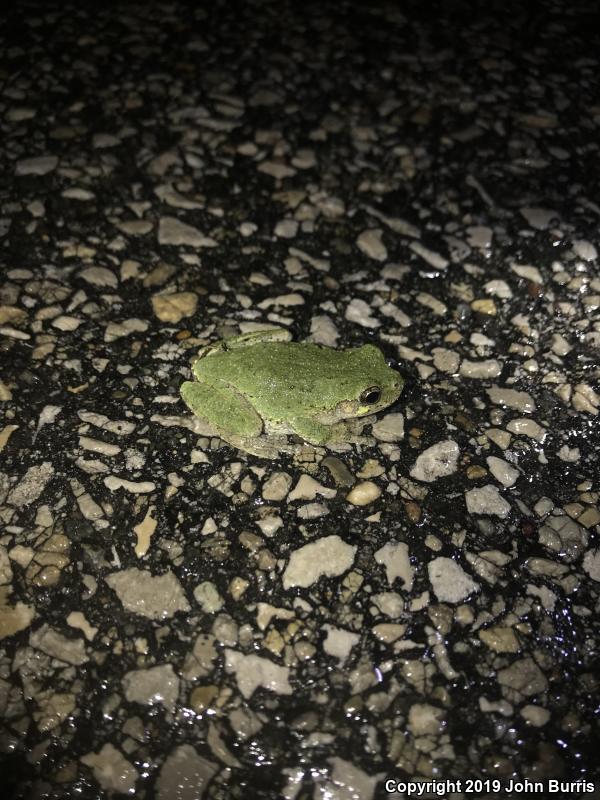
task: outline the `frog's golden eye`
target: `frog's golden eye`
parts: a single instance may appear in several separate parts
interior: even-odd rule
[[[377,403],[381,397],[381,391],[380,387],[376,386],[372,386],[362,392],[360,396],[360,401],[365,404],[370,405]]]

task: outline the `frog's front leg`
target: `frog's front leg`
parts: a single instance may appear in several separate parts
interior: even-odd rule
[[[330,425],[326,425],[305,417],[298,417],[291,420],[291,426],[294,432],[310,443],[317,445],[323,445],[349,442],[369,444],[373,441],[370,437],[363,437],[361,434],[366,418],[345,420]]]
[[[194,381],[185,381],[181,387],[181,395],[184,401],[193,413],[208,424],[224,441],[229,441],[229,435],[241,439],[250,439],[260,436],[263,430],[262,420],[250,403],[232,387],[227,384],[223,384],[223,388],[211,384]]]

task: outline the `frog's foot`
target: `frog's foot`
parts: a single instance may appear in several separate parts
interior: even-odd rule
[[[363,436],[359,436],[347,441],[343,441],[339,442],[333,441],[328,442],[327,448],[335,452],[348,452],[356,445],[361,445],[367,447],[375,445],[376,441],[373,437]]]
[[[346,420],[339,423],[335,426],[329,444],[332,448],[336,445],[346,443],[354,445],[372,446],[377,443],[374,437],[363,433],[364,428],[376,421],[376,415],[369,415],[364,417]]]

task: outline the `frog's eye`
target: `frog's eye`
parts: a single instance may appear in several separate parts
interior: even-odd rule
[[[365,404],[370,405],[377,403],[381,397],[381,391],[380,387],[376,386],[372,386],[365,390],[360,396],[360,401]]]

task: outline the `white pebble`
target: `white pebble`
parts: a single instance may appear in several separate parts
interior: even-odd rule
[[[456,472],[458,460],[460,453],[458,445],[454,440],[444,440],[430,447],[420,454],[410,472],[411,477],[428,483],[434,481],[439,478],[447,476]]]
[[[562,461],[570,463],[575,463],[580,460],[581,454],[579,448],[576,447],[572,448],[568,447],[565,443],[558,452],[558,456]]]
[[[156,486],[154,483],[149,481],[135,482],[124,479],[112,475],[104,478],[104,483],[109,490],[114,491],[122,488],[131,493],[136,494],[144,494],[149,493],[155,490]]]
[[[365,481],[355,485],[346,497],[346,500],[353,505],[358,506],[365,506],[375,501],[381,494],[381,490],[373,481]]]
[[[327,654],[337,658],[342,664],[349,657],[351,649],[360,641],[360,635],[349,631],[327,624],[322,627],[326,634],[326,638],[323,643],[323,649]]]
[[[590,242],[586,240],[577,240],[573,242],[573,250],[578,257],[586,261],[594,261],[597,257],[597,251],[595,246]]]
[[[276,225],[274,231],[275,236],[282,238],[293,238],[296,236],[298,229],[298,221],[291,219],[285,219],[279,221]]]
[[[346,308],[345,317],[348,321],[356,323],[364,327],[370,328],[379,327],[382,323],[371,315],[372,308],[363,300],[355,297]]]
[[[484,291],[489,294],[493,295],[502,299],[510,299],[513,295],[511,289],[505,281],[497,279],[496,280],[492,280],[483,285]]]
[[[541,426],[533,420],[526,418],[516,418],[518,419],[511,420],[506,427],[508,431],[517,435],[523,435],[536,440],[542,443],[545,439],[547,433],[546,429]]]
[[[431,310],[435,315],[442,316],[447,312],[447,306],[442,302],[428,293],[424,292],[419,292],[415,298],[417,302]]]
[[[499,376],[502,370],[502,365],[495,359],[480,361],[470,361],[466,359],[462,361],[460,368],[460,375],[472,379],[485,379]]]
[[[61,315],[57,317],[52,321],[52,326],[64,331],[72,331],[77,329],[81,325],[82,321],[81,319],[71,316]]]
[[[533,398],[528,393],[502,387],[495,385],[486,391],[492,402],[498,405],[502,405],[526,413],[530,413],[534,411],[536,407]]]
[[[520,212],[525,218],[531,227],[540,230],[546,229],[554,219],[559,216],[557,212],[553,210],[535,207],[525,207],[520,209]]]
[[[449,261],[444,257],[442,255],[427,248],[418,242],[410,242],[410,248],[415,254],[419,256],[434,268],[438,270],[443,270],[448,267]]]
[[[372,433],[380,441],[390,442],[401,441],[404,437],[404,416],[400,413],[388,413],[383,418],[372,425]]]
[[[292,552],[287,566],[283,575],[283,586],[286,590],[296,586],[307,587],[313,585],[321,576],[334,577],[339,576],[348,570],[353,564],[357,547],[346,543],[337,535],[330,535],[305,545]]]
[[[387,250],[382,240],[383,231],[378,228],[376,229],[368,229],[362,232],[358,237],[356,242],[359,249],[370,258],[377,261],[385,261],[388,255]]]
[[[506,487],[513,486],[519,476],[519,471],[503,459],[493,456],[489,456],[486,460],[491,473],[496,479]]]
[[[454,351],[444,348],[437,347],[432,350],[434,367],[439,370],[453,375],[458,370],[460,361],[459,355]]]
[[[58,164],[58,158],[55,156],[40,156],[21,160],[17,162],[15,173],[17,176],[32,175],[44,175],[54,170]]]
[[[490,484],[469,490],[465,494],[467,509],[470,514],[491,515],[497,516],[501,518],[505,518],[509,515],[511,508],[510,504],[500,495],[498,488]]]
[[[511,266],[512,271],[516,273],[518,276],[531,281],[535,283],[542,284],[543,280],[541,273],[537,267],[529,265],[521,265],[513,263]]]
[[[91,284],[96,286],[105,287],[116,288],[118,284],[118,280],[115,274],[110,270],[108,268],[95,266],[91,266],[84,269],[79,273],[79,277]]]
[[[444,557],[438,557],[428,563],[428,574],[434,593],[440,602],[458,603],[464,600],[472,593],[479,590],[479,586],[454,560]]]
[[[384,545],[374,553],[374,557],[377,564],[384,566],[388,583],[391,586],[398,577],[403,581],[403,588],[408,592],[412,591],[414,576],[414,570],[410,562],[408,547],[406,543],[393,540]]]
[[[327,498],[333,498],[337,494],[336,489],[325,486],[308,475],[304,474],[300,478],[295,488],[289,493],[288,502],[299,500],[313,500],[317,494]]]

